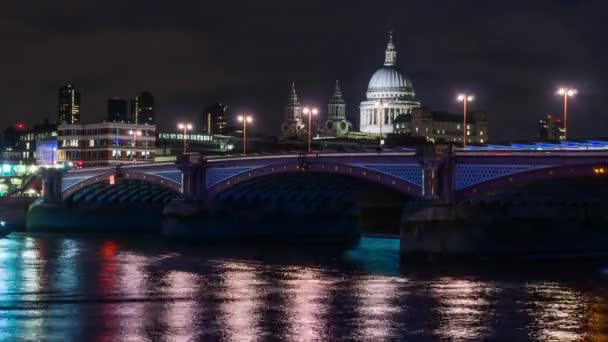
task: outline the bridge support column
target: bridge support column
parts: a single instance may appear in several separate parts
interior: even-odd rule
[[[42,198],[44,203],[49,204],[60,204],[62,201],[62,190],[63,170],[51,168],[52,169],[45,169],[42,171],[43,181],[43,194]]]
[[[206,158],[199,154],[185,154],[180,157],[177,163],[178,168],[182,171],[182,194],[185,199],[196,201],[206,201],[206,175],[207,171]]]
[[[184,154],[179,159],[176,164],[182,172],[182,196],[168,203],[163,210],[162,233],[165,237],[176,238],[188,238],[195,235],[198,230],[205,228],[205,218],[209,216],[208,209],[206,185],[207,165],[205,157],[199,154]]]
[[[444,204],[453,202],[453,168],[452,147],[448,145],[428,145],[422,147],[418,152],[420,163],[422,164],[423,176],[422,193],[423,199],[427,201],[438,202]]]

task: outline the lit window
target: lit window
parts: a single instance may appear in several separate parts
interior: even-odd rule
[[[480,131],[480,136],[483,136],[484,134],[484,132],[482,131]]]
[[[89,147],[93,147],[95,146],[95,142],[94,139],[90,139],[89,143]]]
[[[461,129],[461,128],[460,124],[457,124],[456,127],[457,129]]]

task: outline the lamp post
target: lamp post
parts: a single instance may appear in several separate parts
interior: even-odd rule
[[[247,154],[246,150],[247,134],[246,136],[247,128],[247,124],[252,122],[253,120],[253,116],[251,115],[239,115],[238,117],[238,121],[243,123],[243,155],[246,156]]]
[[[457,98],[459,102],[463,102],[463,147],[467,148],[466,147],[467,143],[467,135],[468,131],[467,126],[467,106],[468,102],[472,102],[474,100],[474,96],[470,94],[459,94]]]
[[[378,106],[382,106],[381,111],[380,109],[378,114],[379,120],[379,144],[378,149],[381,150],[383,149],[384,142],[382,130],[382,127],[385,116],[387,116],[386,110],[389,104],[382,99],[375,104]]]
[[[578,92],[578,90],[573,88],[563,87],[558,89],[557,94],[563,97],[563,105],[564,127],[564,143],[568,142],[567,141],[567,131],[568,133],[567,124],[568,102],[568,97],[572,97],[576,95]]]
[[[312,116],[318,114],[318,109],[315,107],[304,107],[303,112],[303,114],[308,115],[308,151],[310,154],[311,150],[311,146],[312,122]]]
[[[193,127],[191,123],[178,123],[177,127],[179,128],[177,129],[183,130],[183,152],[185,155],[187,148],[187,131],[192,130]]]
[[[142,136],[142,131],[138,130],[130,130],[129,133],[133,138],[133,147],[134,149],[132,158],[134,162],[136,161],[137,147],[137,138],[138,136]]]

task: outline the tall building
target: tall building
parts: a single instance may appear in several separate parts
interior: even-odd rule
[[[127,123],[129,119],[128,114],[128,105],[126,100],[118,98],[108,99],[108,121],[111,122],[123,123]]]
[[[141,124],[154,125],[155,123],[154,98],[151,93],[147,92],[142,92],[133,99],[131,101],[131,112],[129,122],[135,124]]]
[[[565,131],[563,122],[560,117],[555,117],[549,114],[543,119],[539,120],[539,126],[538,124],[539,133],[539,137],[541,141],[565,141]]]
[[[285,119],[281,127],[281,136],[284,138],[296,137],[301,134],[305,131],[305,126],[302,120],[302,109],[296,92],[295,83],[292,83],[291,90],[289,95],[287,104],[284,110]]]
[[[58,124],[78,124],[80,121],[80,94],[73,84],[71,83],[64,86],[59,89],[58,104]]]
[[[218,102],[210,106],[204,110],[202,128],[203,126],[203,133],[209,135],[225,135],[228,122],[228,118],[227,113],[228,107],[223,104]]]
[[[415,95],[411,81],[396,69],[397,54],[393,40],[392,32],[390,32],[389,39],[385,53],[385,59],[384,66],[375,72],[370,80],[366,96],[366,101],[361,102],[360,109],[360,131],[365,133],[378,134],[387,134],[393,132],[393,120],[398,116],[402,114],[410,115],[413,109],[420,107],[420,103],[415,101]]]
[[[325,135],[329,136],[338,137],[345,136],[349,131],[351,127],[351,123],[346,119],[346,105],[341,92],[340,86],[338,81],[336,81],[334,90],[331,98],[328,104],[328,116],[324,126]]]

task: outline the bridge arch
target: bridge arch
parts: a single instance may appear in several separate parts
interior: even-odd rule
[[[516,187],[519,188],[531,185],[536,183],[560,179],[582,177],[608,177],[608,163],[604,162],[602,163],[585,163],[553,166],[533,169],[518,173],[502,176],[467,187],[455,192],[455,198],[457,202],[482,199],[489,196],[508,191]]]
[[[400,178],[381,172],[358,166],[331,162],[308,162],[304,163],[292,162],[278,164],[267,166],[251,170],[233,176],[213,185],[207,189],[207,198],[212,200],[223,192],[232,188],[244,182],[267,176],[291,173],[316,173],[338,175],[343,175],[365,180],[388,188],[408,197],[420,197],[422,194],[421,186]]]
[[[166,188],[178,193],[181,192],[181,184],[167,178],[151,174],[135,171],[111,171],[92,176],[76,183],[70,186],[62,191],[62,198],[65,199],[70,198],[73,194],[93,185],[101,183],[109,184],[111,178],[114,177],[114,181],[127,180],[138,181],[158,185],[162,188]]]

